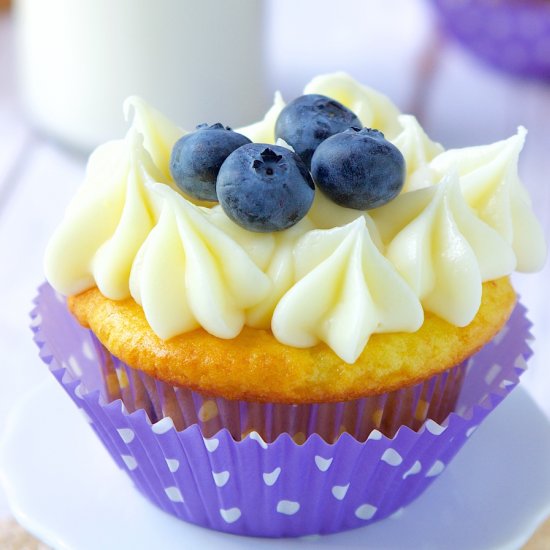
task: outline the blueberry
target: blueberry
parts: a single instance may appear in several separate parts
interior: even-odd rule
[[[242,135],[219,123],[210,126],[203,124],[199,125],[195,131],[185,135],[176,142],[172,150],[170,161],[170,171],[178,187],[184,192],[197,199],[209,201],[217,201],[216,180],[220,167],[228,156],[240,146],[251,143],[249,139]]]
[[[352,111],[334,99],[318,94],[307,94],[297,98],[284,107],[276,121],[275,130],[276,139],[281,138],[292,147],[310,169],[312,155],[321,142],[333,135],[343,131],[353,126],[361,127],[361,122]]]
[[[384,138],[381,132],[367,128],[352,128],[325,140],[317,149],[312,159],[312,175],[315,183],[323,193],[336,203],[344,207],[362,210],[375,208],[387,203],[397,196],[404,185],[405,173],[405,160],[398,148]]]
[[[229,218],[245,229],[256,232],[267,232],[283,230],[294,225],[306,215],[310,208],[314,197],[314,184],[306,167],[298,155],[284,147],[256,143],[252,143],[241,147],[232,153],[223,164],[218,175],[217,188],[220,204]]]

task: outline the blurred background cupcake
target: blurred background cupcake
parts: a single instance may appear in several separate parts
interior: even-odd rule
[[[508,73],[550,81],[550,3],[546,0],[433,0],[433,4],[446,31],[455,38],[467,49],[490,65]]]

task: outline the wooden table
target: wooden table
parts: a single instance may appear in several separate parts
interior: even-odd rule
[[[517,80],[488,69],[436,33],[430,13],[425,5],[404,0],[394,0],[391,7],[371,0],[349,0],[357,12],[376,16],[350,23],[353,51],[363,48],[361,55],[354,55],[322,40],[316,40],[315,47],[296,55],[296,37],[301,31],[295,20],[311,15],[311,4],[279,0],[269,3],[270,25],[265,34],[270,69],[269,84],[273,89],[281,82],[286,97],[295,96],[311,75],[341,67],[394,97],[403,110],[417,113],[431,136],[449,147],[493,141],[511,135],[519,123],[531,130],[521,165],[523,178],[532,193],[536,210],[550,237],[550,86]],[[0,15],[0,350],[5,361],[0,388],[0,434],[8,411],[27,388],[47,376],[31,342],[27,314],[35,288],[42,280],[42,254],[48,238],[61,217],[67,203],[83,176],[85,157],[72,154],[32,127],[23,114],[15,87],[15,66],[12,40],[13,24],[8,15]],[[550,270],[548,265],[541,275],[516,278],[515,282],[531,312],[538,338],[533,362],[522,383],[550,418],[549,326]],[[550,523],[525,548],[550,548]],[[0,527],[0,548],[7,548],[7,533],[13,533],[14,525],[3,522]],[[316,38],[330,32],[330,22],[326,18],[315,22]],[[388,51],[385,59],[369,54],[369,44],[381,44]],[[0,489],[0,518],[8,515],[7,503]],[[317,0],[315,10],[330,10],[329,0]],[[404,22],[395,23],[396,4]],[[394,36],[386,37],[383,33],[394,26]],[[358,35],[362,24],[365,28],[364,37]],[[286,29],[283,37],[274,30]]]

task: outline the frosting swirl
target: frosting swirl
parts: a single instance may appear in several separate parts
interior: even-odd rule
[[[416,331],[423,323],[423,312],[417,298],[389,262],[379,251],[369,235],[365,220],[362,216],[345,226],[326,230],[309,231],[297,244],[295,250],[295,266],[297,281],[280,300],[273,315],[272,327],[275,337],[282,342],[297,347],[310,347],[322,341],[329,345],[345,362],[352,363],[359,357],[373,332]]]
[[[162,176],[143,147],[143,138],[132,128],[124,141],[110,142],[99,147],[90,158],[84,184],[68,209],[65,218],[52,237],[47,247],[45,266],[46,277],[56,289],[65,294],[76,294],[96,284],[104,296],[116,300],[129,298],[129,276],[134,257],[154,225],[154,206],[145,187],[146,181],[161,180]]]
[[[231,237],[214,225],[202,211],[166,186],[156,185],[151,188],[151,192],[162,197],[159,220],[144,242],[133,264],[131,275],[131,290],[133,298],[142,306],[147,320],[155,332],[165,339],[201,326],[210,333],[221,338],[232,338],[239,334],[244,324],[246,310],[266,298],[271,288],[270,280],[254,263],[248,254]]]
[[[438,143],[434,142],[429,138],[420,125],[415,117],[411,115],[399,115],[398,120],[403,129],[392,141],[395,146],[399,148],[405,159],[407,173],[404,187],[402,192],[410,191],[431,185],[433,179],[433,175],[429,162],[444,151],[443,147]]]
[[[541,270],[546,260],[546,247],[543,229],[533,213],[530,198],[518,175],[518,159],[524,144],[527,132],[525,128],[519,126],[517,134],[505,140],[488,145],[449,150],[436,157],[431,163],[431,168],[436,178],[454,168],[459,172],[461,185],[467,202],[475,210],[479,217],[501,234],[512,247],[517,259],[517,271],[530,272]]]
[[[154,163],[161,172],[163,177],[162,181],[173,182],[169,167],[171,151],[174,143],[186,133],[176,126],[164,115],[157,110],[153,108],[141,98],[137,96],[130,96],[124,101],[123,109],[126,120],[133,118],[133,127],[143,138],[143,143],[144,147],[150,155]],[[132,118],[132,112],[135,114]]]
[[[385,220],[381,233],[387,244],[386,256],[404,278],[421,301],[424,308],[456,326],[465,326],[471,322],[478,310],[481,302],[482,282],[509,275],[515,269],[516,261],[512,248],[498,232],[482,221],[466,203],[462,194],[457,173],[448,176],[436,186],[400,195],[397,199],[373,212],[374,220]]]

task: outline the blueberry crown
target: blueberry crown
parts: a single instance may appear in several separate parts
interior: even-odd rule
[[[266,148],[259,154],[263,160],[255,159],[252,165],[255,170],[258,170],[265,165],[270,164],[279,164],[283,157],[277,154],[270,148]],[[266,172],[269,176],[273,174],[273,169],[267,166]]]
[[[254,143],[247,137],[218,122],[211,125],[204,123],[197,126],[197,131],[184,136],[177,141],[171,153],[170,166],[171,173],[178,187],[192,197],[206,201],[218,201],[227,216],[243,228],[258,232],[281,231],[294,225],[306,215],[317,189],[339,206],[363,211],[382,206],[397,196],[403,188],[406,173],[404,157],[396,146],[385,139],[382,131],[364,127],[357,115],[335,99],[317,94],[306,94],[285,105],[275,123],[274,138],[280,138],[289,145],[289,149],[263,143]],[[210,134],[201,130],[217,130]]]
[[[374,138],[383,139],[385,138],[384,133],[379,130],[371,128],[365,127],[361,127],[351,126],[347,132],[352,132],[357,133],[361,135],[368,135]]]
[[[208,125],[208,123],[202,123],[197,125],[196,128],[198,130],[205,130],[220,129],[229,131],[233,130],[228,126],[224,126],[220,123],[219,122],[211,125]]]

